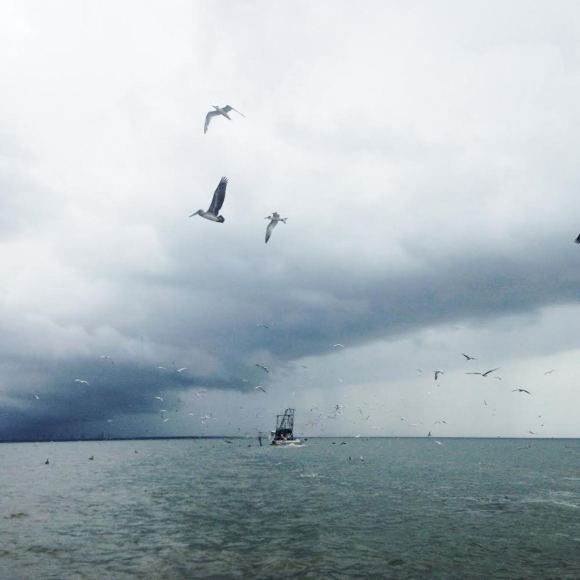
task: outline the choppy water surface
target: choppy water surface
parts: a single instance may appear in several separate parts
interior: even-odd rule
[[[344,440],[310,439],[304,448],[259,448],[254,441],[196,440],[80,443],[0,444],[0,578],[159,578],[222,577],[257,578],[280,577],[435,577],[580,578],[580,440],[442,440],[440,445],[430,439],[348,439]]]

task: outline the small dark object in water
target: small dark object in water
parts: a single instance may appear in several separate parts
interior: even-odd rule
[[[49,463],[49,459],[47,458],[46,462],[45,460],[45,465],[48,465]]]
[[[91,455],[89,458],[89,460],[92,460],[90,461],[94,460],[94,455]]]

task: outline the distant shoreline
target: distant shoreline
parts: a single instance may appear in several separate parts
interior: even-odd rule
[[[0,444],[21,443],[53,443],[76,442],[143,441],[168,440],[222,440],[226,439],[233,440],[254,440],[259,438],[257,436],[223,435],[193,435],[189,436],[151,436],[92,438],[70,438],[48,439],[8,439],[0,440]],[[335,440],[358,439],[420,439],[433,440],[437,439],[442,440],[466,440],[470,439],[477,440],[540,440],[544,441],[551,440],[567,440],[569,441],[580,440],[580,437],[526,437],[478,436],[449,436],[445,437],[407,436],[328,436],[310,436],[305,439],[324,439]]]

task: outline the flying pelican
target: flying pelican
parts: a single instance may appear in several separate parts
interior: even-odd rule
[[[467,361],[474,360],[478,360],[474,357],[472,357],[464,353],[460,353],[466,358]]]
[[[221,107],[214,105],[212,105],[215,110],[208,112],[205,119],[204,130],[204,134],[207,133],[208,128],[212,117],[216,116],[221,115],[225,117],[230,120],[232,120],[228,115],[229,112],[233,110],[242,116],[245,117],[241,112],[232,107],[228,105]]]
[[[278,222],[282,222],[286,224],[286,220],[289,218],[281,218],[277,212],[273,212],[272,215],[263,219],[271,220],[267,227],[265,238],[265,244],[269,241],[273,230],[276,226]]]
[[[267,373],[269,373],[270,372],[268,367],[265,366],[258,363],[256,363],[255,366],[262,369],[263,370]]]
[[[228,181],[227,177],[222,177],[214,193],[210,207],[206,212],[200,209],[188,216],[191,217],[198,215],[211,221],[222,223],[226,220],[224,217],[218,214],[224,202],[225,198],[226,189]]]
[[[522,388],[515,388],[517,389],[513,389],[512,392],[520,392],[527,393],[529,396],[532,393],[527,390]]]
[[[259,385],[255,387],[255,390],[258,390],[263,392],[266,393],[266,390],[260,385]]]
[[[90,383],[86,380],[84,380],[82,379],[76,378],[74,382],[81,384],[85,384],[87,385]]]
[[[437,381],[440,374],[444,374],[444,371],[440,370],[435,370],[434,373],[434,380]]]
[[[499,369],[499,367],[492,369],[485,372],[474,372],[464,373],[466,374],[477,375],[481,375],[482,377],[486,377],[491,373]]]

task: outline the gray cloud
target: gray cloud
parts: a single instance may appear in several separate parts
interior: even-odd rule
[[[493,325],[499,320],[579,301],[578,249],[571,241],[580,232],[577,159],[578,41],[568,25],[575,8],[559,5],[537,12],[513,3],[498,23],[487,6],[449,3],[416,11],[372,2],[367,9],[298,3],[291,8],[258,2],[235,5],[198,6],[125,4],[110,19],[112,6],[93,7],[85,20],[73,3],[63,2],[50,10],[12,7],[0,26],[6,49],[0,58],[5,102],[12,115],[0,117],[0,219],[3,281],[0,299],[2,436],[46,433],[106,421],[108,415],[142,417],[143,429],[157,412],[152,397],[159,387],[157,366],[188,366],[189,377],[169,373],[162,387],[174,399],[197,387],[249,394],[259,380],[273,392],[294,377],[295,362],[304,357],[326,361],[329,347],[338,341],[356,349],[420,336],[424,329],[452,324]],[[222,226],[186,217],[191,211],[206,206],[221,174],[230,177]],[[248,117],[214,123],[206,136],[201,132],[205,112],[212,103],[232,103]],[[263,218],[275,209],[290,217],[265,247]],[[535,357],[553,351],[549,343],[530,337]],[[73,378],[89,374],[100,388],[80,389]],[[361,383],[369,382],[383,368],[366,373],[351,362]],[[108,368],[96,362],[101,353],[110,353],[116,364]],[[255,362],[271,365],[273,376],[263,377]],[[96,22],[108,30],[105,44]],[[562,350],[577,347],[572,336]]]

